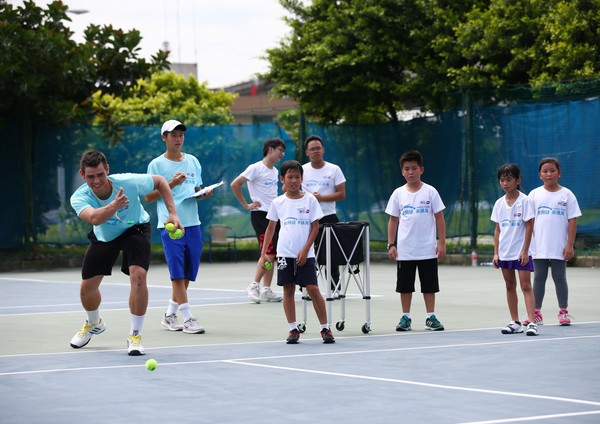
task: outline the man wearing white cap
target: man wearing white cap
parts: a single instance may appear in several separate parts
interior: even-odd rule
[[[191,281],[195,281],[198,273],[203,244],[197,201],[212,196],[212,189],[202,196],[189,198],[202,188],[202,168],[197,158],[190,154],[182,152],[185,136],[186,126],[176,120],[167,120],[161,128],[161,136],[166,146],[166,152],[152,160],[148,166],[148,174],[165,176],[172,191],[178,215],[185,230],[184,236],[177,239],[171,237],[164,224],[167,211],[164,203],[156,191],[145,196],[145,200],[149,203],[157,201],[158,227],[161,233],[165,256],[169,270],[172,283],[172,295],[161,324],[170,331],[181,331],[185,333],[200,334],[205,332],[191,312],[186,291]],[[183,324],[178,323],[177,311],[181,313]]]

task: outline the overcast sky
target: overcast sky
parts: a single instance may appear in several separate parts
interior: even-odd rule
[[[260,59],[266,49],[274,47],[289,31],[282,19],[286,12],[277,0],[62,0],[72,11],[87,10],[85,14],[69,14],[72,20],[71,28],[75,31],[74,40],[83,42],[83,30],[90,23],[101,25],[108,24],[125,30],[136,29],[140,31],[143,39],[140,45],[143,57],[149,57],[163,47],[164,42],[168,41],[171,51],[170,62],[198,63],[198,81],[207,83],[210,88],[222,87],[251,79],[258,72],[265,72],[268,68],[267,62]],[[16,0],[6,0],[16,7],[24,2]],[[37,4],[41,6],[51,2],[46,0],[36,0]]]

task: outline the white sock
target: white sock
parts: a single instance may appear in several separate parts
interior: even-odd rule
[[[130,335],[132,335],[136,334],[141,335],[141,331],[142,329],[145,316],[138,316],[133,314],[130,315],[131,323]]]
[[[270,290],[270,286],[266,286],[265,288],[265,286],[260,290],[263,292],[265,292]]]
[[[176,314],[178,306],[179,306],[177,302],[176,302],[171,299],[169,299],[169,303],[166,314],[168,316]]]
[[[89,323],[94,324],[94,325],[99,323],[100,321],[100,316],[99,309],[97,309],[93,311],[86,311],[88,316],[88,319]]]
[[[321,324],[320,326],[322,331],[324,329],[328,329],[330,328],[330,324],[326,323],[327,324]]]
[[[297,327],[297,323],[295,322],[291,322],[293,323],[289,323],[289,329],[292,330],[299,328]]]
[[[427,312],[426,317],[427,318],[431,318],[432,315],[434,315],[434,312]]]
[[[184,322],[188,321],[191,318],[193,318],[193,316],[191,312],[189,303],[186,303],[179,305],[179,311],[181,312],[183,319]]]
[[[251,284],[252,287],[256,287],[259,286],[259,282],[253,281]]]
[[[410,312],[403,312],[403,315],[410,319],[411,317],[411,316]]]

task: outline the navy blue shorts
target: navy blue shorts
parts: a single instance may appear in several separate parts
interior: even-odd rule
[[[397,279],[396,292],[401,293],[413,293],[415,289],[416,270],[418,269],[419,277],[421,288],[421,293],[435,293],[439,292],[438,266],[436,257],[431,259],[421,260],[397,261]]]
[[[165,258],[169,269],[171,280],[180,279],[185,279],[191,281],[195,281],[198,273],[203,246],[203,238],[200,226],[185,227],[185,233],[183,237],[179,239],[171,239],[168,233],[165,229],[161,229],[161,236],[164,249]]]
[[[283,286],[289,284],[295,284],[305,288],[308,285],[318,285],[315,258],[308,258],[306,262],[303,266],[296,266],[296,258],[284,257],[276,257],[277,273],[277,286]]]

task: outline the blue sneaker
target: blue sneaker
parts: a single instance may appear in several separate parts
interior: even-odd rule
[[[396,331],[411,331],[411,323],[412,321],[407,315],[403,315],[399,323],[396,327]]]
[[[435,316],[436,315],[431,315],[431,317],[426,319],[426,329],[434,331],[443,331],[444,327]]]

